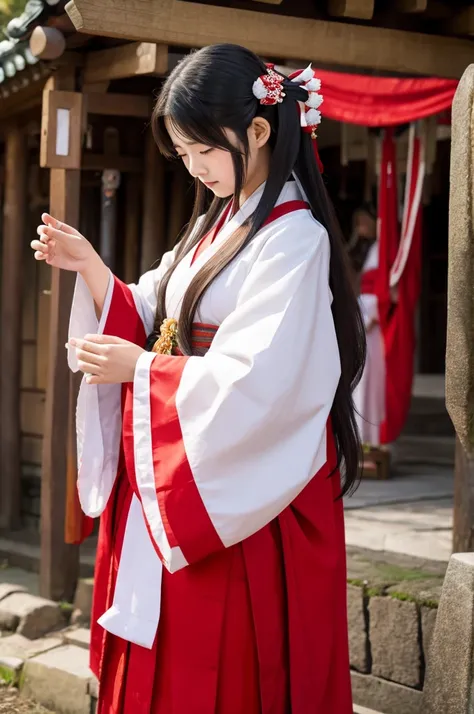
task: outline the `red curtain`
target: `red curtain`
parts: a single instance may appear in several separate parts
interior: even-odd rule
[[[337,121],[374,127],[384,127],[405,124],[446,110],[450,108],[458,82],[457,80],[432,78],[394,78],[376,77],[317,70],[316,74],[321,79],[324,102],[322,109],[323,116]]]

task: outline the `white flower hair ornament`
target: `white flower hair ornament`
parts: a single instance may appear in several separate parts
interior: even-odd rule
[[[288,77],[291,81],[298,84],[308,91],[308,98],[304,105],[304,110],[301,111],[301,126],[306,133],[310,133],[312,138],[316,139],[318,126],[321,122],[321,114],[319,108],[323,102],[323,95],[318,92],[321,88],[321,83],[320,79],[316,77],[311,64],[305,69],[293,73]]]
[[[316,76],[310,64],[306,69],[296,71],[289,76],[290,80],[307,90],[308,98],[304,104],[301,113],[301,125],[304,131],[311,134],[312,138],[316,139],[317,128],[321,122],[321,115],[319,108],[323,101],[323,97],[319,92],[322,83]],[[274,65],[267,65],[267,72],[255,81],[252,88],[254,96],[259,100],[262,105],[275,105],[284,101],[285,95],[283,82],[285,78],[274,70]]]

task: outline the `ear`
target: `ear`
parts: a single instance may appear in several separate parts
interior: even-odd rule
[[[256,148],[260,149],[267,144],[271,134],[271,129],[270,125],[268,121],[262,117],[257,116],[253,119],[251,124],[249,128],[249,132],[253,133],[253,139],[255,143]]]

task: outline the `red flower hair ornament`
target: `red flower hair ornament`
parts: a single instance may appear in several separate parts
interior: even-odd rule
[[[321,120],[321,114],[319,108],[323,102],[323,95],[319,93],[321,82],[316,76],[311,64],[306,69],[296,71],[288,76],[289,80],[307,90],[308,98],[304,103],[300,103],[301,126],[304,132],[311,134],[312,139],[316,140],[316,133]],[[260,104],[269,106],[284,102],[285,97],[284,76],[275,71],[274,65],[267,65],[267,72],[255,81],[252,88],[254,96],[259,100]],[[315,152],[321,173],[323,169],[320,161],[315,140]]]
[[[301,125],[304,131],[311,134],[313,139],[316,138],[316,132],[321,120],[321,115],[319,108],[323,101],[323,97],[319,92],[322,83],[316,76],[310,64],[306,69],[294,72],[289,76],[289,80],[307,90],[308,97],[301,110]],[[253,84],[253,93],[262,105],[275,105],[282,102],[286,96],[283,83],[285,78],[274,70],[274,65],[268,65],[268,70],[266,74],[260,76]]]

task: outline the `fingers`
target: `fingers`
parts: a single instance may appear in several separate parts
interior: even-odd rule
[[[108,350],[108,345],[103,343],[95,342],[89,339],[85,339],[71,338],[68,343],[68,345],[76,348],[76,354],[80,352],[89,355],[98,355],[104,358],[104,356]],[[103,337],[96,335],[89,335],[85,338],[96,337]]]
[[[77,236],[82,237],[79,231],[73,227],[67,224],[60,221],[47,213],[43,213],[41,217],[45,225],[58,230],[64,233]]]
[[[52,259],[54,251],[52,244],[47,244],[39,240],[33,240],[30,244],[31,248],[35,251],[34,256],[35,260],[45,260]]]
[[[82,359],[78,360],[77,364],[80,370],[85,373],[95,375],[100,375],[102,368],[101,366],[97,364],[90,360],[90,355]],[[87,353],[83,353],[83,355],[87,355]]]
[[[100,334],[86,334],[84,339],[89,342],[94,343],[99,345],[102,344],[123,344],[127,342],[121,338],[112,335]]]

